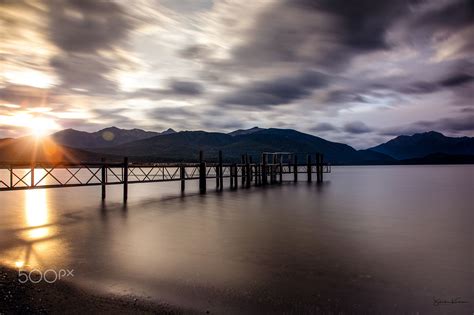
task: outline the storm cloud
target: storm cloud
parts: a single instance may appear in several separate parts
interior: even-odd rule
[[[435,130],[452,135],[474,135],[471,112],[474,86],[474,3],[469,0],[425,1],[411,0],[363,0],[355,2],[339,0],[199,1],[137,1],[133,5],[119,1],[74,0],[70,1],[49,0],[40,4],[27,1],[0,1],[0,17],[9,30],[2,40],[2,77],[0,81],[0,133],[21,135],[21,128],[3,125],[17,115],[31,114],[50,117],[59,127],[74,126],[80,129],[90,129],[91,125],[105,127],[111,123],[147,129],[213,129],[223,131],[254,126],[295,128],[333,140],[347,139],[361,147],[401,133]],[[48,112],[34,112],[31,107],[47,103]]]

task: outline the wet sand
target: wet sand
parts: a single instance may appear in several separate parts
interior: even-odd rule
[[[99,314],[173,314],[192,313],[188,310],[181,309],[165,304],[158,304],[145,300],[141,297],[130,296],[98,295],[85,291],[69,283],[62,281],[58,281],[54,283],[38,282],[40,283],[19,283],[18,271],[0,266],[0,314]]]

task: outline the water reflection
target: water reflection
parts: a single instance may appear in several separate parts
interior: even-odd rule
[[[47,201],[47,190],[29,190],[25,192],[25,209],[26,225],[33,229],[29,229],[27,235],[30,240],[35,240],[46,237],[50,234],[50,227],[44,227],[50,222],[48,221],[49,211]]]
[[[0,262],[4,263],[15,268],[40,268],[57,265],[65,265],[67,256],[64,246],[64,240],[61,240],[59,233],[61,225],[49,204],[49,193],[52,191],[41,189],[23,191],[23,209],[22,214],[18,213],[23,217],[23,224],[12,232],[16,236],[7,244],[6,248],[2,248],[2,256]]]

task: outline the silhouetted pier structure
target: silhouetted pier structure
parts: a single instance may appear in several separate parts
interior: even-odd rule
[[[254,163],[251,156],[243,154],[240,163],[223,163],[223,154],[219,151],[217,162],[205,162],[203,151],[199,151],[199,163],[130,163],[126,156],[122,162],[108,162],[103,159],[100,163],[68,163],[50,164],[46,163],[16,164],[0,164],[0,191],[48,188],[92,186],[101,186],[102,200],[106,198],[106,185],[123,185],[123,198],[125,202],[128,198],[128,184],[180,181],[181,192],[185,192],[186,181],[193,180],[198,180],[200,193],[206,193],[209,179],[215,179],[215,190],[222,191],[224,187],[224,178],[229,178],[230,189],[238,189],[240,177],[241,183],[240,188],[250,188],[252,183],[256,186],[262,186],[284,182],[285,175],[290,175],[290,180],[297,182],[299,174],[306,174],[306,182],[312,182],[314,173],[316,176],[316,183],[323,183],[323,173],[331,173],[331,166],[323,161],[323,153],[307,154],[306,163],[298,164],[297,155],[289,152],[262,152],[259,163]]]

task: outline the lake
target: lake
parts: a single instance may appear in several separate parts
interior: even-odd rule
[[[322,185],[305,183],[303,175],[297,184],[290,181],[264,188],[258,187],[219,192],[213,191],[213,181],[209,181],[207,195],[198,195],[197,182],[187,183],[185,196],[181,196],[178,183],[136,184],[129,186],[129,201],[123,206],[121,186],[109,186],[105,203],[100,200],[100,187],[87,187],[5,192],[0,192],[0,263],[14,267],[26,265],[30,268],[74,269],[74,276],[65,280],[88,290],[119,294],[133,294],[148,299],[212,313],[331,312],[396,313],[403,312],[470,314],[474,309],[474,166],[363,166],[359,167],[334,167]],[[468,303],[435,305],[434,301],[458,299]]]

